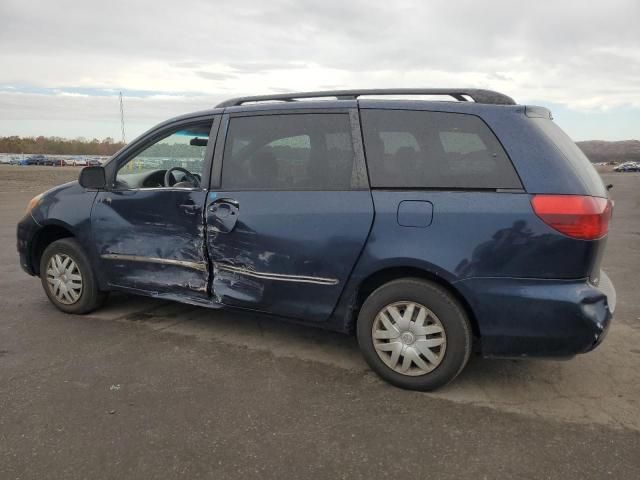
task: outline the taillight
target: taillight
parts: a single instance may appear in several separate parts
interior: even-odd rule
[[[593,240],[601,238],[607,234],[612,210],[612,201],[606,198],[572,195],[534,195],[531,201],[532,207],[537,216],[554,229],[570,237],[585,240]]]

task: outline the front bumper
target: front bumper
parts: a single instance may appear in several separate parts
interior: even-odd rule
[[[605,337],[615,309],[616,295],[614,287],[605,272],[601,272],[597,286],[588,281],[499,278],[479,278],[460,281],[456,285],[469,302],[475,316],[480,336],[480,351],[485,356],[524,357],[567,357],[590,351],[599,345]]]
[[[32,253],[32,243],[39,226],[30,214],[28,214],[17,224],[17,248],[19,255],[20,264],[23,270],[30,275],[36,275],[33,265],[31,251]]]

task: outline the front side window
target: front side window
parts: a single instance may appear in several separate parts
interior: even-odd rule
[[[116,177],[116,188],[121,189],[154,188],[164,187],[171,188],[199,188],[202,177],[205,157],[211,125],[210,121],[192,126],[183,127],[176,131],[169,133],[134,156],[126,163],[119,168]]]
[[[506,153],[493,133],[481,119],[473,115],[439,112],[365,109],[361,113],[365,149],[372,187],[391,188],[484,189],[521,188],[521,183]]]
[[[271,115],[239,117],[231,118],[223,156],[222,188],[226,190],[349,190],[355,181],[354,166],[354,154],[348,114],[276,114]]]

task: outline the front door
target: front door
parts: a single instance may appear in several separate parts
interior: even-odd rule
[[[329,317],[365,244],[373,218],[372,198],[368,189],[360,138],[351,134],[353,130],[359,131],[356,112],[342,110],[320,113],[294,113],[230,117],[223,152],[216,151],[214,170],[221,160],[220,188],[212,188],[206,201],[207,245],[213,268],[212,292],[216,301],[233,306],[263,311],[278,315],[322,322]]]
[[[94,239],[105,275],[112,286],[144,291],[158,296],[190,298],[196,301],[208,300],[208,263],[205,252],[205,236],[203,224],[203,209],[207,194],[203,179],[203,175],[210,166],[210,151],[207,147],[212,125],[212,119],[193,123],[188,123],[165,130],[130,156],[119,161],[118,169],[111,189],[97,194],[91,217]]]

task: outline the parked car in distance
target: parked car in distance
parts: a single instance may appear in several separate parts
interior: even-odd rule
[[[628,161],[630,162],[625,162],[621,164],[614,168],[614,171],[619,172],[635,172],[640,171],[640,164],[636,162]]]
[[[103,164],[96,158],[91,158],[87,159],[87,166],[100,166]]]
[[[39,276],[49,301],[63,312],[84,314],[102,306],[110,291],[121,291],[215,308],[234,309],[275,316],[356,335],[365,360],[375,372],[390,383],[408,389],[433,390],[451,381],[464,369],[472,350],[489,357],[566,357],[592,350],[603,340],[616,306],[615,289],[600,267],[613,205],[607,190],[591,163],[542,107],[518,105],[508,96],[492,91],[468,89],[375,90],[315,92],[239,98],[223,102],[216,108],[174,118],[152,128],[101,166],[83,168],[78,182],[63,185],[33,198],[17,232],[20,264],[27,273]],[[444,95],[457,102],[369,98],[374,95]]]
[[[75,158],[71,159],[71,165],[74,166],[88,166],[88,163],[86,158],[82,157],[73,157]]]
[[[23,160],[22,164],[27,165],[43,165],[46,160],[46,156],[39,154],[37,155],[32,155]]]

